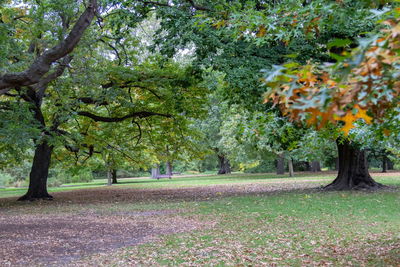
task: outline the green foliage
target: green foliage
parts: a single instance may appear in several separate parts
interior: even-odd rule
[[[91,182],[94,178],[91,170],[87,168],[79,168],[71,169],[67,170],[63,168],[56,168],[52,169],[49,175],[49,179],[48,183],[50,187],[55,187],[59,186],[63,184],[72,183]]]

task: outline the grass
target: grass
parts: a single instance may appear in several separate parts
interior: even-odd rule
[[[220,175],[199,175],[178,177],[174,177],[171,179],[159,179],[161,180],[146,178],[127,178],[119,179],[119,185],[112,185],[115,187],[121,187],[143,189],[168,188],[194,187],[233,184],[244,183],[248,184],[253,183],[266,183],[284,181],[293,181],[295,182],[300,179],[306,179],[316,183],[327,183],[335,178],[335,174],[322,172],[318,174],[303,173],[299,173],[294,177],[289,177],[288,175],[264,174],[244,174]],[[91,182],[85,183],[71,183],[62,185],[62,187],[57,187],[49,188],[49,192],[58,192],[106,186],[108,180],[102,179],[98,179]],[[0,188],[0,198],[21,196],[26,192],[27,188]],[[398,176],[394,175],[392,176],[374,177],[377,181],[386,184],[393,184]]]
[[[164,237],[161,241],[123,250],[115,254],[111,262],[102,257],[89,259],[100,265],[109,264],[123,265],[128,263],[147,266],[229,266],[270,265],[286,266],[325,265],[332,264],[336,266],[398,266],[400,259],[400,192],[373,193],[357,192],[330,192],[326,193],[303,192],[280,193],[270,196],[252,196],[232,197],[196,203],[181,203],[181,207],[191,211],[185,215],[192,216],[200,214],[206,220],[216,223],[212,228],[194,232]],[[400,185],[398,179],[395,184]]]
[[[381,183],[393,185],[396,189],[374,192],[322,192],[315,190],[280,191],[267,194],[249,195],[225,197],[221,195],[201,201],[188,200],[129,202],[121,202],[74,204],[52,202],[29,204],[29,212],[26,205],[16,205],[9,214],[15,214],[28,212],[32,214],[72,214],[91,212],[104,216],[137,210],[182,210],[179,216],[197,219],[204,222],[206,227],[195,231],[164,236],[150,243],[91,256],[80,261],[80,265],[113,266],[137,265],[142,266],[312,266],[320,265],[347,266],[400,266],[400,176],[396,174],[373,177]],[[201,176],[175,178],[171,180],[130,179],[122,180],[122,184],[111,188],[123,188],[150,189],[175,188],[184,191],[186,187],[195,187],[202,191],[216,185],[239,186],[256,183],[263,186],[302,181],[302,183],[325,184],[332,180],[335,175],[326,173],[321,175],[304,174],[294,178],[269,174],[255,175]],[[51,189],[65,191],[98,186],[105,181],[96,181],[88,186],[79,184],[74,187]],[[8,190],[12,194],[20,191]],[[0,195],[7,190],[2,189]]]

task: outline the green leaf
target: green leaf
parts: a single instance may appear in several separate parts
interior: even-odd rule
[[[348,39],[339,39],[335,38],[335,39],[331,41],[327,44],[327,48],[330,49],[333,47],[344,47],[352,43],[352,41]]]

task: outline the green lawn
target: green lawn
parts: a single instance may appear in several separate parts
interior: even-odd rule
[[[332,175],[301,175],[295,178],[266,174],[259,175],[202,176],[158,180],[144,179],[133,179],[121,180],[122,184],[111,187],[117,194],[119,189],[159,189],[151,192],[161,192],[166,188],[176,188],[175,194],[184,193],[187,186],[199,190],[209,190],[215,186],[231,186],[243,188],[244,192],[241,196],[226,197],[218,192],[212,197],[200,200],[172,198],[165,200],[154,198],[147,201],[117,201],[111,199],[107,202],[96,203],[64,202],[8,203],[6,216],[17,216],[21,214],[30,214],[37,217],[48,215],[72,217],[81,214],[95,214],[99,219],[114,216],[128,222],[131,217],[125,215],[137,211],[173,210],[180,212],[164,217],[156,217],[160,224],[166,217],[170,221],[185,219],[203,222],[201,228],[183,233],[166,235],[142,245],[122,248],[102,254],[94,254],[79,260],[80,266],[129,266],[133,265],[144,266],[302,266],[400,266],[400,176],[395,174],[381,177],[375,177],[377,181],[392,185],[390,189],[374,192],[323,192],[311,189],[267,192],[259,194],[245,194],[250,185],[264,187],[271,185],[295,183],[299,181],[316,185],[328,183],[333,177]],[[74,187],[51,189],[64,191],[88,188],[87,184]],[[11,195],[22,194],[19,190],[1,190]],[[90,184],[90,188],[97,186],[95,182]],[[96,181],[102,185],[105,181]]]
[[[231,197],[199,202],[165,203],[160,206],[164,209],[180,208],[187,211],[185,216],[200,216],[202,220],[211,222],[209,228],[193,232],[168,236],[159,241],[118,251],[112,255],[91,257],[82,262],[94,262],[101,266],[109,265],[122,266],[126,264],[145,266],[256,266],[264,265],[291,266],[323,266],[327,265],[340,266],[400,266],[400,192],[395,190],[371,193],[365,192],[322,192],[312,191],[279,193],[267,196],[249,196]],[[388,178],[395,185],[400,186],[400,179]]]
[[[119,185],[113,185],[113,187],[122,187],[143,189],[148,188],[171,188],[190,187],[207,186],[231,184],[244,183],[268,183],[282,181],[293,181],[295,182],[304,179],[317,183],[325,182],[327,183],[335,178],[335,174],[327,174],[322,172],[318,174],[300,173],[294,177],[290,177],[287,175],[265,174],[243,174],[221,175],[209,175],[205,176],[199,175],[179,177],[174,177],[171,179],[159,179],[161,180],[146,178],[125,178],[119,179]],[[49,192],[56,192],[74,190],[88,188],[94,188],[106,186],[107,182],[105,179],[99,179],[86,183],[75,183],[65,184],[60,187],[49,188]],[[26,192],[27,188],[0,188],[0,198],[5,197],[10,197],[21,196]],[[378,177],[373,177],[378,181],[385,184],[393,184],[399,176],[394,174],[392,176]]]

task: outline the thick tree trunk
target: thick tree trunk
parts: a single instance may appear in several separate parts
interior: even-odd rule
[[[52,153],[53,147],[46,142],[48,141],[44,141],[44,142],[36,146],[32,167],[31,168],[28,192],[23,196],[17,199],[21,201],[25,200],[48,199],[54,198],[48,194],[47,187],[47,181],[51,159],[51,155]]]
[[[286,173],[285,172],[284,160],[284,156],[283,154],[279,154],[277,160],[277,173],[278,175]]]
[[[222,154],[218,154],[219,165],[219,169],[218,174],[230,174],[231,172],[231,168],[229,160],[223,155]]]
[[[169,161],[167,161],[166,164],[166,175],[170,175],[172,176],[173,169],[172,168],[172,163]]]
[[[312,161],[311,166],[312,173],[313,172],[319,172],[321,171],[320,162],[318,161]]]
[[[368,171],[367,158],[366,160],[365,152],[354,146],[346,140],[342,142],[338,141],[337,142],[339,157],[339,170],[337,178],[330,184],[325,187],[325,189],[336,190],[347,190],[370,189],[378,189],[384,186],[374,181],[370,175]]]
[[[335,160],[335,170],[339,170],[339,158],[338,156]]]
[[[288,164],[289,176],[292,177],[294,176],[293,163],[292,158],[289,157],[288,162]]]

